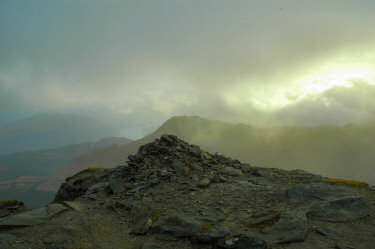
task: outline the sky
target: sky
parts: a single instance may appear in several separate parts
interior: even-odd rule
[[[185,0],[138,0],[134,1],[58,0],[39,1],[33,0],[0,0],[0,123],[35,113],[48,112],[79,113],[107,118],[118,117],[124,120],[131,120],[124,129],[138,134],[156,127],[169,118],[176,115],[194,115],[231,122],[238,122],[261,126],[286,125],[338,125],[373,120],[375,115],[375,21],[375,1],[367,0]]]

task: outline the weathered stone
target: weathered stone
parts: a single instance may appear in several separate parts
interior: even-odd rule
[[[110,179],[108,183],[108,186],[110,190],[113,194],[117,194],[125,191],[124,183],[122,179],[120,178],[113,178],[115,179]]]
[[[54,204],[47,207],[44,207],[30,211],[10,216],[0,219],[0,228],[3,227],[7,227],[28,226],[42,224],[46,222],[52,217],[66,210],[67,210],[67,208],[60,204]]]
[[[202,172],[203,171],[203,167],[202,167],[196,163],[192,163],[191,166],[192,169],[198,172]]]
[[[15,214],[23,212],[27,209],[23,202],[15,200],[4,200],[0,201],[0,218]]]
[[[43,238],[43,242],[49,244],[63,242],[70,239],[71,237],[72,236],[68,234],[62,230],[59,229],[59,230],[52,233]]]
[[[134,225],[133,232],[133,233],[138,234],[142,234],[140,235],[147,233],[150,229],[152,225],[152,217],[149,215],[143,215],[139,217],[138,218]]]
[[[100,182],[95,184],[91,186],[90,186],[86,192],[87,195],[88,193],[88,195],[97,193],[101,191],[104,191],[105,189],[108,185],[108,183],[106,182]]]
[[[272,212],[272,213],[249,218],[245,222],[246,225],[250,227],[256,227],[261,228],[269,226],[273,224],[277,221],[278,221],[280,217],[280,213],[278,212]]]
[[[350,221],[358,219],[367,216],[368,212],[365,201],[362,197],[346,197],[348,198],[343,198],[335,200],[327,201],[316,205],[311,208],[309,214],[321,220],[330,221],[339,221],[341,222],[346,221]]]
[[[197,157],[200,157],[201,155],[201,151],[200,147],[196,145],[192,145],[189,149],[189,152],[193,155]]]
[[[143,245],[142,248],[143,249],[161,249],[165,248],[163,246],[159,246],[152,243],[147,243]]]
[[[82,204],[79,202],[68,201],[64,201],[63,204],[72,209],[76,211],[80,211],[82,208]]]
[[[221,173],[225,175],[234,176],[242,176],[243,174],[244,173],[240,170],[232,167],[225,167],[221,169],[220,172]]]
[[[310,202],[316,200],[320,201],[325,200],[330,200],[350,196],[357,194],[355,192],[346,188],[341,187],[332,185],[328,183],[312,183],[310,184],[305,184],[296,186],[287,191],[287,195],[289,199],[294,201],[301,202],[306,202],[306,198]]]
[[[160,229],[164,232],[172,235],[178,237],[188,237],[196,234],[200,231],[201,231],[202,226],[202,222],[199,221],[195,218],[190,216],[184,215],[175,215],[177,216],[172,216],[166,219],[164,223],[160,226]]]
[[[204,180],[203,178],[200,182],[199,180],[198,186],[202,188],[206,187],[211,183],[210,179],[206,178]]]
[[[334,230],[327,227],[320,227],[322,228],[317,228],[316,227],[315,232],[326,237],[335,238],[336,234],[336,232]]]
[[[220,248],[231,249],[267,249],[268,247],[267,243],[262,239],[258,237],[252,237],[243,235],[233,236],[229,235],[222,239],[217,242],[217,246]]]
[[[207,160],[211,160],[212,158],[207,152],[203,151],[202,153],[201,151],[201,158]]]
[[[271,238],[278,243],[284,243],[299,242],[304,241],[307,234],[308,227],[307,226],[307,218],[305,212],[295,211],[291,211],[293,212],[289,212],[281,214],[279,221],[272,226],[264,228],[262,232],[267,234],[271,234]]]
[[[67,200],[68,201],[73,200],[78,197],[85,195],[85,194],[89,188],[99,182],[102,182],[105,175],[107,171],[106,169],[92,168],[88,168],[78,173],[73,176],[66,179],[66,182],[62,184],[55,197],[55,201],[63,201]]]
[[[0,235],[0,243],[3,242],[7,242],[15,240],[17,237],[15,235],[7,233],[3,233],[1,234]]]
[[[162,141],[168,143],[166,144],[170,146],[176,143],[177,139],[177,137],[173,135],[163,134],[160,139]]]
[[[70,235],[75,236],[79,235],[85,230],[87,226],[87,222],[80,220],[75,220],[77,221],[73,221],[68,224],[65,225],[61,227],[62,230]]]
[[[198,175],[194,174],[191,174],[190,177],[193,183],[194,182],[198,182],[199,180],[199,179]]]
[[[52,204],[47,207],[47,211],[48,213],[51,217],[56,215],[64,211],[68,210],[68,208],[63,205],[59,204]]]
[[[178,175],[184,175],[185,173],[184,169],[185,165],[184,163],[177,159],[173,159],[175,160],[171,160],[170,163],[171,167],[175,170]]]

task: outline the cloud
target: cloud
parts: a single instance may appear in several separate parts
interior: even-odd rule
[[[352,85],[350,87],[342,86],[335,86],[317,95],[311,95],[306,97],[275,112],[274,115],[280,124],[301,125],[319,125],[324,124],[339,125],[348,123],[367,122],[375,119],[375,104],[372,102],[375,97],[375,85],[370,84],[363,80],[358,79],[351,81]]]
[[[313,74],[323,65],[333,64],[337,65],[343,61],[374,64],[373,52],[375,41],[375,31],[367,25],[373,22],[372,3],[360,4],[344,1],[320,4],[313,2],[295,4],[295,1],[241,1],[235,4],[229,1],[163,1],[156,3],[152,1],[117,1],[105,2],[95,1],[89,4],[72,1],[31,1],[25,2],[3,1],[0,10],[0,95],[0,112],[39,112],[48,111],[87,112],[98,115],[123,115],[129,119],[137,119],[141,123],[154,125],[174,115],[200,115],[211,118],[262,125],[279,123],[294,124],[340,123],[350,119],[358,120],[371,115],[371,102],[363,102],[361,95],[368,95],[370,91],[354,84],[351,90],[334,88],[317,97],[293,101],[285,95],[305,74]],[[291,103],[281,109],[275,108],[284,101]]]

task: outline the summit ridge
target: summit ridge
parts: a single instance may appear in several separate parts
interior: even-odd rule
[[[189,144],[173,135],[164,134],[153,142],[140,146],[137,153],[129,156],[127,162],[115,168],[110,169],[88,168],[68,178],[61,186],[54,200],[49,206],[0,218],[0,244],[2,248],[136,248],[144,249],[187,248],[261,249],[272,248],[332,248],[347,249],[351,248],[370,249],[375,243],[374,229],[375,225],[374,214],[375,192],[366,186],[331,181],[327,178],[300,170],[287,171],[275,168],[262,168],[227,157],[217,152],[211,153],[201,149],[198,145]]]

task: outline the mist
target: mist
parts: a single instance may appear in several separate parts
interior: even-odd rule
[[[34,113],[47,112],[77,113],[109,119],[132,120],[133,124],[123,123],[124,135],[140,137],[148,130],[152,130],[174,115],[195,115],[232,122],[241,122],[258,126],[291,125],[315,125],[357,123],[374,119],[374,106],[370,100],[374,98],[375,60],[374,51],[375,31],[368,25],[374,22],[373,11],[375,3],[367,1],[356,2],[350,1],[248,1],[129,1],[0,1],[0,16],[0,120],[3,124]]]

